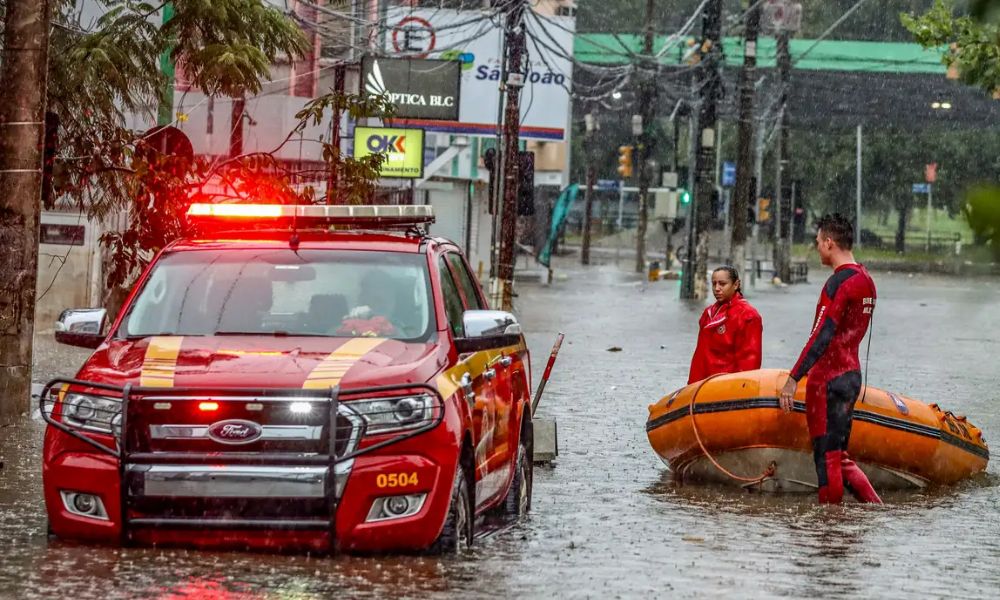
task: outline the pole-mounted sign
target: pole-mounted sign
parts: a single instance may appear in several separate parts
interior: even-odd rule
[[[926,163],[924,172],[925,174],[925,181],[928,183],[935,183],[936,181],[937,163]]]
[[[424,156],[424,131],[420,129],[356,127],[354,135],[354,158],[361,158],[375,154],[384,154],[385,158],[380,169],[380,176],[388,178],[405,178],[418,179],[423,176]]]
[[[386,95],[396,107],[395,117],[402,118],[441,120],[457,120],[459,116],[461,65],[459,61],[397,58],[377,58],[368,56],[362,60],[362,78],[364,92],[370,96]]]
[[[794,32],[798,31],[801,27],[802,7],[800,3],[791,2],[787,0],[768,0],[762,7],[764,28],[771,32],[779,32],[783,31]]]

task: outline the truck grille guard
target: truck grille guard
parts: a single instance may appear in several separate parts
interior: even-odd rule
[[[403,384],[343,389],[338,386],[327,389],[274,389],[231,387],[160,387],[120,386],[60,377],[47,383],[40,394],[39,405],[41,416],[47,424],[117,459],[120,479],[123,541],[128,541],[128,525],[153,527],[157,526],[292,529],[331,529],[329,520],[300,520],[285,518],[137,518],[129,520],[130,468],[166,464],[182,464],[197,470],[196,465],[202,465],[285,466],[306,470],[326,467],[329,479],[334,479],[339,472],[337,467],[355,458],[413,438],[436,428],[444,420],[444,404],[436,389],[426,384]],[[141,443],[144,428],[153,429],[150,424],[134,425],[143,402],[211,400],[224,407],[226,402],[255,402],[306,401],[326,404],[321,425],[326,453],[261,451],[236,447],[211,446],[200,451],[154,451],[137,448]],[[407,397],[419,392],[434,399],[429,420],[412,429],[369,435],[378,440],[362,446],[368,423],[343,397],[355,400],[399,397],[405,393]],[[120,400],[117,413],[110,412],[102,430],[68,424],[64,420],[74,418],[66,414],[65,394],[83,394],[113,401]],[[335,516],[339,495],[333,483],[324,493],[328,516]],[[113,437],[114,443],[109,445],[92,436],[97,434]]]

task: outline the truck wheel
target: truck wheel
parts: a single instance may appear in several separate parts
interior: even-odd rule
[[[532,463],[528,455],[527,449],[522,440],[519,444],[514,476],[504,502],[504,514],[513,517],[519,517],[529,513],[531,506],[532,482]]]
[[[439,537],[428,550],[428,553],[437,555],[460,553],[471,546],[474,528],[474,518],[472,514],[469,492],[464,470],[460,464],[457,469],[452,492],[450,505],[443,529]]]

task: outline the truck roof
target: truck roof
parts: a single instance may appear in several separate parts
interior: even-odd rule
[[[425,252],[429,245],[436,246],[448,241],[438,238],[432,238],[411,233],[394,233],[382,231],[346,231],[328,232],[303,230],[294,233],[299,236],[299,249],[321,249],[382,251],[416,253]],[[180,239],[170,244],[165,251],[188,251],[245,248],[288,248],[292,232],[224,232],[217,235]]]

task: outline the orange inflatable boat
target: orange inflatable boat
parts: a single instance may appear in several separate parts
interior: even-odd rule
[[[646,430],[652,447],[679,480],[697,480],[751,486],[770,491],[808,491],[817,489],[815,467],[805,420],[805,379],[799,382],[793,413],[783,413],[778,406],[779,391],[788,376],[788,371],[758,370],[712,377],[681,389],[650,406]],[[854,461],[863,469],[877,490],[922,488],[932,484],[951,484],[986,469],[990,453],[981,431],[963,417],[894,393],[868,387],[855,404],[854,420],[848,450]]]

